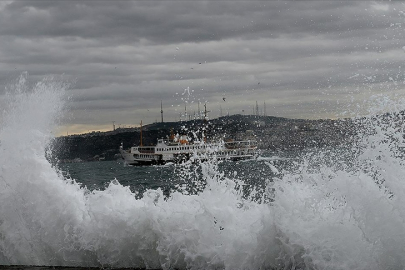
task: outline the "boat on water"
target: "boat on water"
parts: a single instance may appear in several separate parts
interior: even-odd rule
[[[172,134],[168,140],[162,139],[158,139],[156,145],[150,146],[142,146],[142,138],[141,141],[141,145],[132,147],[128,149],[124,149],[122,143],[119,149],[122,157],[128,165],[158,165],[165,164],[170,162],[177,163],[188,161],[204,160],[213,158],[219,160],[236,160],[253,159],[257,154],[257,141],[253,135],[253,131],[246,131],[244,138],[240,140],[231,140],[208,143],[204,140],[201,141],[195,140],[192,143],[186,135],[176,136]]]

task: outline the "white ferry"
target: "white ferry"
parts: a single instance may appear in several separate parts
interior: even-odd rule
[[[252,135],[253,131],[247,131],[248,138],[242,140],[230,141],[215,143],[207,143],[204,141],[195,141],[190,143],[186,135],[183,135],[177,138],[172,134],[169,140],[162,139],[158,139],[156,146],[142,146],[142,138],[141,141],[141,146],[134,146],[127,150],[123,149],[123,145],[120,146],[120,153],[127,164],[132,165],[145,165],[164,164],[170,162],[178,163],[189,160],[203,160],[211,158],[235,160],[250,159],[254,158],[257,153],[257,141]]]

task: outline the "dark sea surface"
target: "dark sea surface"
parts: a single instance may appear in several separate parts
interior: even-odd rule
[[[81,185],[91,191],[96,190],[103,190],[109,186],[112,181],[119,183],[124,186],[128,186],[133,193],[137,194],[137,198],[141,197],[144,192],[149,189],[161,189],[166,196],[175,191],[186,189],[193,193],[197,192],[197,186],[205,185],[204,177],[201,172],[201,164],[176,164],[170,163],[165,165],[143,166],[131,166],[126,164],[121,158],[115,161],[99,161],[91,162],[63,163],[57,166],[66,178],[73,179]],[[267,181],[273,181],[279,172],[276,167],[285,169],[292,166],[293,162],[299,159],[299,152],[280,152],[260,151],[260,153],[255,159],[238,161],[210,161],[224,178],[236,179],[245,185],[242,188],[247,191],[254,187],[259,189],[264,190]]]

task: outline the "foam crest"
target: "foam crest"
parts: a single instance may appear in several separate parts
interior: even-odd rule
[[[404,182],[405,168],[403,160],[403,136],[404,120],[403,107],[398,109],[398,101],[394,106],[384,99],[384,111],[388,113],[356,119],[356,127],[359,131],[352,144],[338,149],[328,149],[304,155],[302,163],[297,164],[297,171],[286,172],[282,178],[274,182],[275,195],[274,200],[275,219],[276,223],[288,237],[288,246],[292,249],[299,249],[294,253],[299,255],[299,262],[306,267],[325,269],[401,269],[405,264],[403,257],[405,244],[405,212],[402,208],[405,188]],[[390,111],[386,105],[390,105],[397,110]]]
[[[275,229],[271,224],[272,212],[270,207],[242,199],[240,192],[235,189],[236,183],[219,173],[214,163],[206,163],[201,169],[206,184],[193,195],[185,195],[182,191],[175,192],[167,199],[161,190],[147,190],[142,199],[136,199],[129,189],[115,180],[104,190],[90,191],[79,186],[75,181],[65,178],[45,159],[45,150],[51,136],[52,127],[62,108],[63,84],[47,79],[38,83],[31,88],[27,86],[26,77],[22,76],[9,97],[11,101],[5,117],[6,124],[1,131],[1,166],[0,183],[1,187],[0,222],[0,264],[95,266],[164,268],[176,267],[200,269],[229,268],[227,269],[258,267],[274,263],[278,250],[272,245],[268,246],[274,239]],[[257,255],[270,250],[275,254],[270,257]]]
[[[73,179],[65,179],[46,159],[45,150],[51,136],[51,130],[63,107],[64,83],[48,78],[28,88],[25,76],[11,89],[10,102],[0,134],[0,264],[135,267],[173,269],[386,269],[399,269],[404,267],[405,240],[405,212],[403,208],[405,197],[403,150],[404,117],[399,108],[389,114],[382,114],[358,119],[356,127],[359,131],[350,144],[334,149],[321,149],[302,155],[294,165],[283,168],[272,158],[258,160],[256,166],[268,166],[273,175],[264,180],[267,184],[264,190],[254,190],[248,195],[243,193],[246,179],[225,175],[214,160],[197,165],[186,164],[176,169],[177,176],[184,180],[185,186],[179,188],[168,196],[161,190],[147,190],[140,199],[127,187],[120,184],[118,179],[112,180],[107,189],[91,191],[80,187]],[[262,200],[257,199],[258,194],[267,198]]]
[[[56,81],[51,78],[47,78],[28,89],[27,76],[22,75],[18,82],[8,90],[9,105],[5,113],[5,123],[0,131],[1,144],[0,149],[0,199],[0,235],[2,240],[0,244],[0,264],[46,264],[50,261],[62,261],[57,251],[63,246],[65,236],[53,228],[61,228],[68,222],[73,222],[77,217],[76,212],[83,208],[83,193],[77,192],[80,188],[73,182],[64,181],[58,173],[50,164],[45,157],[45,150],[50,138],[54,122],[59,114],[62,107],[62,97],[65,84],[60,81]]]

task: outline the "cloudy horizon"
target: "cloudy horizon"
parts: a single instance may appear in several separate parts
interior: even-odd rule
[[[402,26],[405,15],[405,4],[400,2],[337,1],[146,1],[0,1],[0,70],[0,103],[5,94],[5,86],[25,72],[29,74],[30,81],[38,81],[50,74],[63,75],[73,83],[67,91],[69,112],[58,130],[59,134],[70,134],[101,130],[111,130],[114,122],[116,127],[135,126],[142,120],[146,124],[160,121],[160,107],[162,101],[165,121],[177,121],[184,116],[185,106],[189,115],[198,114],[198,103],[201,111],[205,102],[212,118],[228,114],[253,114],[257,102],[260,114],[282,117],[315,119],[326,118],[353,117],[357,113],[364,113],[368,108],[355,109],[374,95],[383,94],[395,99],[405,97],[402,66],[405,44]]]

